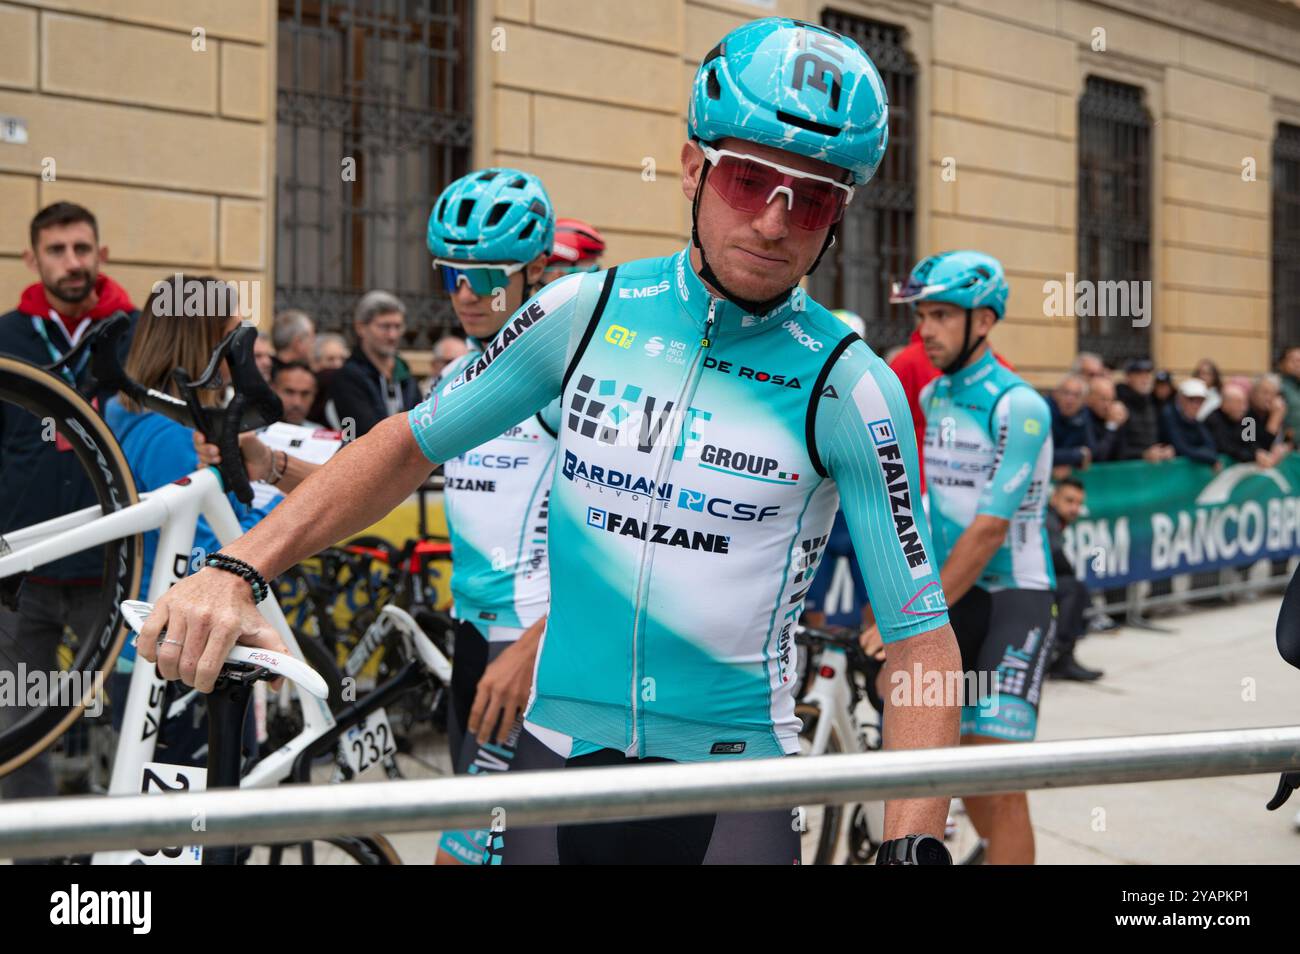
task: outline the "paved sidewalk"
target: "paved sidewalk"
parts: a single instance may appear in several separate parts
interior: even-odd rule
[[[1049,680],[1045,685],[1039,736],[1042,740],[1270,726],[1300,723],[1300,674],[1286,665],[1276,652],[1274,628],[1281,597],[1269,595],[1256,602],[1155,620],[1175,632],[1167,634],[1130,629],[1088,637],[1080,643],[1077,656],[1087,666],[1104,670],[1106,677],[1093,685]],[[1276,787],[1277,775],[1263,775],[1075,788],[1030,793],[1040,863],[1062,864],[1157,863],[1300,863],[1300,834],[1292,827],[1300,802],[1297,796],[1276,813],[1263,808]],[[1254,702],[1242,698],[1253,687]]]

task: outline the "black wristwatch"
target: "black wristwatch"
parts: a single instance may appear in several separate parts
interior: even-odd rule
[[[933,836],[922,834],[911,834],[902,838],[885,841],[878,850],[875,861],[876,865],[952,865],[952,857],[943,842]]]

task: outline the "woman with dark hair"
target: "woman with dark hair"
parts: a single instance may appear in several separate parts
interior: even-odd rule
[[[1212,413],[1222,405],[1222,378],[1216,364],[1211,359],[1203,358],[1196,365],[1193,376],[1203,381],[1207,389],[1207,397],[1198,415],[1198,420],[1204,421]]]

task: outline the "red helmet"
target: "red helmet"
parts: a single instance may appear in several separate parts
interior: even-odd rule
[[[597,257],[605,251],[606,245],[602,235],[590,224],[581,220],[569,218],[556,219],[554,245],[548,264],[553,265],[571,264],[583,259]]]

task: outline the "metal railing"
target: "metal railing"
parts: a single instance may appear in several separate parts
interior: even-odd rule
[[[1150,622],[1146,615],[1146,610],[1164,607],[1185,607],[1198,601],[1221,598],[1236,599],[1272,591],[1283,592],[1300,564],[1300,558],[1292,557],[1285,561],[1285,569],[1278,573],[1269,560],[1207,572],[1185,573],[1155,581],[1141,581],[1122,587],[1123,599],[1106,601],[1106,589],[1099,586],[1094,587],[1094,603],[1084,610],[1085,619],[1104,614],[1123,621],[1123,625],[1169,633],[1168,628]],[[1157,593],[1154,586],[1158,583],[1167,585],[1164,592]],[[1201,582],[1198,578],[1214,578],[1212,585]]]
[[[621,819],[733,810],[753,810],[910,797],[957,795],[1275,772],[1300,768],[1300,726],[1122,737],[722,763],[653,765],[410,781],[105,798],[78,797],[0,804],[0,857],[80,853],[111,848],[147,848],[170,844],[256,844],[360,833],[422,831]]]

